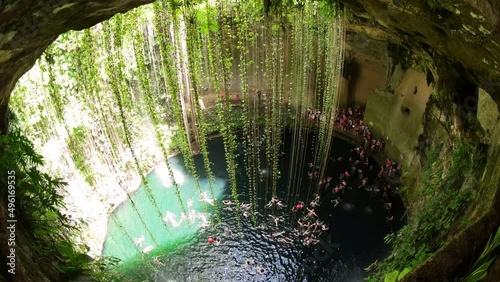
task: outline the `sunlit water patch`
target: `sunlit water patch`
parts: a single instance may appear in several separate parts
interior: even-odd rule
[[[176,195],[174,186],[165,164],[160,165],[147,176],[147,187],[143,184],[131,197],[136,206],[138,213],[134,209],[132,202],[128,200],[121,204],[112,214],[108,224],[108,234],[104,244],[103,255],[116,257],[125,262],[142,259],[142,254],[157,253],[161,250],[173,249],[177,246],[192,239],[200,228],[208,225],[214,210],[213,205],[222,194],[226,179],[216,178],[210,188],[208,180],[203,178],[199,180],[201,195],[197,192],[196,180],[188,174],[182,163],[182,157],[169,158],[175,181],[179,187],[181,199],[186,213],[182,212],[181,206]],[[155,207],[147,193],[151,190],[151,195],[155,200],[158,208]],[[144,221],[147,229],[141,221],[141,216]],[[212,197],[212,190],[216,200]],[[161,211],[161,216],[157,211]],[[129,234],[125,234],[124,229]]]

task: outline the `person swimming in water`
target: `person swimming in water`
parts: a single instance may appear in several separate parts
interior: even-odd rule
[[[188,199],[187,202],[187,206],[189,207],[193,206],[193,200],[192,199]]]
[[[154,257],[152,261],[158,266],[164,266],[166,265],[162,263],[158,258],[159,257]]]
[[[214,199],[209,198],[208,194],[206,193],[208,192],[204,192],[199,195],[200,197],[199,201],[203,201],[206,202],[211,205],[214,206]]]
[[[292,208],[292,212],[298,211],[302,209],[305,205],[304,206],[304,202],[300,201],[299,203]]]
[[[229,206],[233,205],[233,202],[229,200],[223,200],[222,203],[227,206]]]
[[[265,269],[261,266],[259,265],[257,268],[257,273],[262,274],[266,273],[265,272]]]
[[[307,215],[312,218],[313,217],[317,217],[316,213],[315,213],[314,209],[311,209],[307,208],[308,212],[308,213]]]
[[[286,232],[284,231],[280,231],[282,232],[277,232],[270,235],[273,237],[277,237],[282,235]]]
[[[307,228],[309,228],[310,225],[302,222],[300,217],[298,220],[298,222],[299,226]]]
[[[245,261],[245,265],[248,266],[250,266],[254,264],[254,260],[252,259],[246,259]]]
[[[274,197],[272,197],[272,199],[268,202],[269,203],[265,205],[265,208],[271,208],[273,206],[274,202]]]
[[[233,234],[231,228],[230,230],[227,226],[224,230],[224,233],[229,236],[231,236]]]
[[[215,238],[214,239],[213,243],[215,246],[219,246],[221,243],[221,239],[219,237],[217,237]]]
[[[140,247],[142,247],[145,240],[145,238],[143,234],[141,234],[141,236],[137,238],[134,239],[134,244]]]
[[[291,239],[287,237],[282,237],[284,238],[279,238],[278,241],[284,243],[288,244],[292,244],[294,241]]]
[[[303,243],[305,246],[309,246],[312,242],[312,239],[310,237],[306,237],[305,239],[304,237]]]
[[[269,215],[275,224],[277,228],[278,226],[279,221],[282,221],[282,218],[277,216]]]
[[[277,207],[280,209],[282,209],[286,207],[279,199],[276,203]]]
[[[168,222],[166,223],[170,222],[170,224],[174,227],[178,227],[186,217],[184,214],[181,214],[181,217],[179,221],[176,220],[176,215],[173,213],[167,210],[166,215],[163,219],[163,221]]]

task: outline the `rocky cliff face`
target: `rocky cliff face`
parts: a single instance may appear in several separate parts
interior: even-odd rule
[[[432,59],[439,67],[454,68],[465,74],[469,80],[492,94],[493,99],[498,103],[500,96],[500,1],[496,0],[477,1],[473,0],[462,0],[458,1],[448,0],[439,1],[425,0],[339,0],[353,13],[348,28],[353,31],[367,34],[371,38],[393,42],[413,51],[417,55]]]
[[[152,2],[152,0],[120,0],[100,1],[78,0],[49,0],[45,1],[39,0],[34,1],[28,0],[0,0],[0,131],[5,132],[7,128],[7,120],[6,115],[10,94],[16,82],[26,71],[30,69],[46,48],[61,34],[69,30],[81,30],[107,19],[118,13],[122,13],[141,5]]]

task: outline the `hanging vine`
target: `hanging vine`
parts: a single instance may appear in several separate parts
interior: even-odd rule
[[[164,144],[165,138],[160,128],[160,123],[155,105],[158,103],[153,97],[151,79],[150,81],[149,73],[145,58],[144,49],[145,43],[141,24],[136,30],[135,28],[133,35],[134,53],[137,66],[136,70],[139,79],[140,85],[146,104],[146,108],[154,128],[156,138],[156,142],[162,152],[163,158],[167,168],[168,173],[174,187],[175,194],[182,212],[187,215],[187,212],[181,198],[179,186],[174,177],[168,158],[168,154]],[[141,23],[137,10],[130,19],[139,25]]]
[[[200,63],[202,60],[202,56],[201,52],[202,48],[200,38],[199,30],[201,28],[196,20],[198,12],[190,7],[185,6],[184,13],[186,19],[187,29],[187,37],[188,67],[190,71],[191,84],[192,84],[191,90],[194,95],[192,106],[194,108],[196,124],[199,133],[198,140],[200,149],[203,159],[204,168],[207,176],[209,187],[209,191],[212,199],[215,199],[214,189],[215,183],[215,178],[214,178],[209,157],[207,140],[208,136],[208,130],[204,112],[200,104],[202,102],[202,98],[200,94],[201,84]],[[214,201],[216,216],[219,223],[221,220],[217,201]]]
[[[195,178],[195,183],[197,192],[201,197],[202,193],[199,182],[199,178],[194,165],[194,160],[188,136],[190,134],[184,130],[186,121],[183,115],[182,102],[183,98],[178,94],[182,93],[180,88],[178,71],[181,67],[180,66],[181,55],[179,54],[179,50],[175,48],[176,44],[180,39],[179,21],[175,10],[171,7],[171,3],[166,3],[158,0],[158,4],[155,4],[155,24],[156,34],[160,43],[160,50],[162,61],[162,74],[164,75],[169,93],[172,98],[172,107],[177,127],[176,135],[181,141],[179,145],[184,158],[185,165],[189,173]],[[204,203],[204,209],[207,209]]]
[[[131,107],[131,101],[123,97],[131,97],[125,93],[128,93],[128,89],[125,83],[123,70],[124,64],[118,55],[115,54],[111,48],[111,28],[107,22],[104,26],[104,34],[106,45],[108,48],[110,54],[107,59],[106,64],[106,71],[109,78],[113,94],[120,113],[122,127],[124,131],[124,137],[133,157],[136,169],[145,187],[147,195],[154,207],[159,219],[162,219],[162,214],[158,207],[147,181],[132,144],[132,138],[130,130],[128,127],[126,112],[127,108]],[[121,47],[122,40],[121,27],[121,20],[119,16],[113,26],[115,29],[113,33],[114,37],[114,45],[115,51]],[[143,220],[139,213],[138,214],[148,233],[153,239],[156,245],[158,244]],[[162,223],[168,232],[169,230],[165,222],[162,220]],[[135,210],[135,204],[133,204],[134,208]]]

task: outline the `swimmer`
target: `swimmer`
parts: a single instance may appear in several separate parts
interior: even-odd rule
[[[226,227],[224,230],[224,233],[229,236],[233,235],[232,234],[232,230]]]
[[[316,200],[312,200],[314,201],[311,201],[310,206],[314,208],[314,207],[319,206],[319,204]]]
[[[301,223],[301,219],[298,220],[299,226],[304,227],[310,228],[308,227],[311,225],[305,224],[302,222]]]
[[[321,231],[322,229],[322,231],[326,231],[330,228],[325,224],[323,224],[322,227]]]
[[[278,222],[282,220],[281,217],[273,216],[274,215],[269,215],[272,219],[274,222],[276,226],[277,228],[278,226]]]
[[[207,193],[208,192],[204,192],[199,195],[200,198],[199,201],[203,201],[208,203],[213,206],[214,204],[214,199],[210,199]]]
[[[310,227],[311,229],[314,228],[312,231],[312,233],[315,233],[317,229],[318,225],[318,221],[317,221],[313,223],[312,223]]]
[[[233,205],[233,202],[229,200],[223,200],[222,202],[225,206],[229,206]]]
[[[275,204],[279,207],[277,208],[283,209],[281,208],[287,207],[280,201],[279,201]]]
[[[293,212],[297,211],[301,209],[305,206],[304,203],[305,202],[300,201],[299,203],[292,208],[292,212]]]
[[[134,244],[138,246],[142,247],[143,243],[144,243],[145,239],[144,235],[142,235],[139,237],[134,239]]]
[[[277,232],[270,235],[273,237],[277,237],[285,233],[285,231],[280,231],[282,232]]]
[[[250,214],[248,211],[244,211],[243,214],[244,217],[247,218],[251,215]]]
[[[248,266],[250,266],[254,264],[254,260],[252,259],[246,259],[245,261],[245,265]]]
[[[156,257],[153,258],[153,263],[154,263],[158,266],[166,266]]]
[[[265,269],[261,266],[259,265],[257,268],[257,273],[262,274],[266,273],[265,272]]]
[[[314,209],[310,210],[312,209],[307,208],[308,212],[308,216],[311,217],[315,216],[316,218],[317,216],[315,212]]]
[[[219,246],[221,243],[221,239],[217,237],[215,238],[214,239],[213,243],[215,246]]]
[[[141,251],[141,252],[143,255],[148,253],[154,249],[154,247],[150,245],[151,246],[148,246]]]
[[[306,237],[303,242],[304,245],[307,246],[311,244],[312,243],[312,239],[308,237]]]
[[[341,198],[338,198],[330,201],[333,203],[334,203],[334,207],[335,207],[341,202],[340,199]]]
[[[269,203],[265,205],[265,208],[271,208],[273,205],[274,203],[272,198],[270,202],[269,200]]]
[[[168,211],[167,210],[166,215],[163,219],[163,221],[167,223],[170,222],[173,227],[178,227],[186,217],[185,216],[184,214],[181,214],[181,218],[178,222],[175,218],[176,218],[176,215],[173,213]]]
[[[242,202],[241,207],[243,210],[247,210],[250,209],[250,203],[247,204],[243,203]]]
[[[189,207],[193,206],[193,202],[192,199],[188,199],[187,202],[187,206]]]

